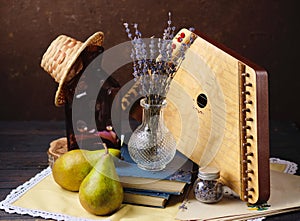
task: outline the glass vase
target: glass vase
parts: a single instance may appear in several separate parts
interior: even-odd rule
[[[155,171],[163,170],[170,161],[174,158],[176,151],[176,142],[172,134],[164,124],[163,111],[167,104],[166,100],[164,99],[158,104],[153,104],[145,98],[140,100],[140,104],[143,110],[142,123],[136,129],[132,134],[129,140],[128,145],[128,150],[131,157],[137,164],[139,168],[146,170]]]

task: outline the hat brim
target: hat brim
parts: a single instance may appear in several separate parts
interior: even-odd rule
[[[91,45],[102,46],[103,42],[104,36],[103,32],[96,32],[85,41],[82,45],[72,56],[68,61],[68,62],[64,71],[62,74],[61,80],[60,80],[58,88],[56,92],[55,99],[55,105],[57,106],[61,106],[65,104],[64,84],[65,84],[72,67],[75,63],[80,55],[86,47]]]
[[[83,64],[82,59],[79,59],[81,53],[89,46],[102,46],[104,36],[103,32],[96,32],[91,36],[84,42],[79,41],[65,35],[61,35],[56,38],[50,45],[44,54],[41,61],[41,67],[59,84],[56,93],[54,102],[56,106],[61,106],[65,104],[66,100],[65,94],[66,90],[64,90],[65,84],[77,75],[83,68]]]

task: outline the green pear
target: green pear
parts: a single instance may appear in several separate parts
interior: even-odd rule
[[[89,212],[95,215],[106,215],[110,214],[115,211],[121,206],[123,199],[123,188],[119,180],[113,160],[111,155],[108,152],[104,153],[95,166],[85,178],[80,186],[79,193],[79,199],[82,206]]]
[[[55,182],[65,189],[71,191],[78,191],[81,183],[83,180],[89,173],[93,167],[104,153],[105,153],[105,149],[97,150],[90,151],[90,150],[77,149],[67,152],[58,158],[54,163],[52,169],[52,174]],[[109,148],[109,152],[116,157],[120,157],[120,150],[116,149]]]

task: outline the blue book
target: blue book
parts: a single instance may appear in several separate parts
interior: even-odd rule
[[[138,190],[128,189],[124,189],[124,198],[123,203],[127,203],[132,204],[147,206],[164,208],[170,196],[170,194],[158,192],[153,192]]]
[[[139,168],[135,162],[131,158],[129,154],[126,146],[121,147],[121,159],[117,159],[115,162],[116,170],[125,189],[130,189],[141,190],[151,192],[160,192],[178,195],[182,193],[186,184],[190,184],[192,180],[192,175],[194,163],[189,159],[178,151],[177,151],[175,156],[173,160],[166,166],[166,168],[160,171],[147,171]]]

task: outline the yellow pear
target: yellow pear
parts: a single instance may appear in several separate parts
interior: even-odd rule
[[[123,188],[119,180],[113,160],[111,155],[106,151],[101,157],[95,166],[85,178],[80,186],[79,193],[79,199],[82,206],[89,212],[96,215],[106,215],[110,214],[115,211],[121,206],[123,199]]]
[[[78,191],[81,183],[85,177],[86,177],[102,155],[105,153],[105,149],[97,150],[89,151],[91,150],[75,149],[77,150],[72,150],[64,154],[57,159],[54,163],[52,169],[52,174],[55,182],[65,189],[71,191]],[[116,157],[120,157],[120,150],[116,149],[109,148],[109,152]]]

